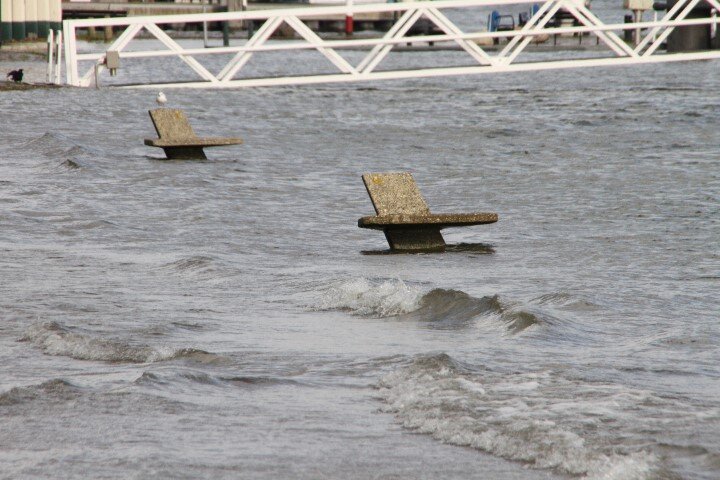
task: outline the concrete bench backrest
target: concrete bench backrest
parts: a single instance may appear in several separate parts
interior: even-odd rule
[[[186,116],[182,110],[164,108],[160,108],[149,111],[150,116],[158,135],[162,139],[171,140],[176,139],[181,140],[191,138],[197,138]]]
[[[373,174],[364,174],[362,177],[367,190],[376,211],[377,215],[408,214],[419,215],[430,213],[428,206],[419,191],[413,177],[410,173],[375,173]]]

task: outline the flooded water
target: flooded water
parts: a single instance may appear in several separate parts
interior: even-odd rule
[[[169,106],[185,109],[199,135],[242,136],[244,146],[208,150],[209,161],[162,161],[162,152],[143,145],[154,133],[146,111],[154,106],[155,91],[68,89],[0,93],[0,252],[0,461],[2,478],[283,478],[714,479],[720,477],[720,186],[718,120],[719,63],[696,62],[621,69],[595,69],[333,86],[216,91],[167,91]],[[498,224],[446,230],[447,254],[390,255],[381,232],[357,229],[356,219],[373,211],[360,177],[362,172],[411,171],[434,212],[491,211],[500,214]]]

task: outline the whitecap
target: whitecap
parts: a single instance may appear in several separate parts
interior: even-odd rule
[[[671,475],[657,453],[632,440],[633,434],[642,439],[642,434],[632,431],[636,426],[645,424],[658,412],[648,411],[647,396],[664,405],[659,410],[668,409],[668,402],[648,392],[636,391],[620,386],[588,383],[563,377],[552,371],[520,373],[495,372],[462,364],[445,354],[420,357],[382,378],[378,385],[380,396],[386,405],[383,410],[394,414],[403,427],[429,435],[444,443],[475,448],[506,459],[523,462],[534,468],[547,469],[591,479],[610,479],[639,480]],[[687,405],[677,411],[687,411]]]
[[[357,315],[383,317],[393,316],[414,311],[419,308],[423,294],[419,288],[407,284],[399,279],[392,280],[374,281],[364,278],[354,279],[354,280],[338,282],[332,285],[323,292],[314,308],[321,310],[345,310]]]
[[[324,290],[311,308],[318,310],[342,310],[354,315],[380,318],[395,317],[405,320],[412,320],[426,323],[428,328],[445,329],[454,329],[465,328],[480,317],[484,317],[512,334],[518,334],[536,325],[547,322],[550,317],[504,304],[497,295],[477,298],[459,290],[435,288],[427,291],[398,279],[372,280],[365,278],[359,278],[334,283]]]
[[[211,355],[206,352],[194,349],[178,349],[167,346],[152,347],[145,345],[135,345],[119,340],[99,338],[89,334],[80,332],[55,322],[48,322],[35,324],[29,327],[20,340],[32,343],[48,355],[65,356],[75,359],[114,362],[150,363],[185,357],[202,356]]]

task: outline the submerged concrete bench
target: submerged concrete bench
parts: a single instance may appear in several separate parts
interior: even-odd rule
[[[144,140],[145,145],[162,148],[168,159],[207,159],[203,149],[207,147],[233,145],[242,143],[242,139],[238,138],[208,137],[197,137],[192,128],[186,116],[182,110],[165,108],[160,108],[148,111],[159,138]]]
[[[442,228],[487,224],[497,222],[499,216],[495,213],[432,214],[418,189],[413,177],[410,173],[375,173],[362,175],[363,181],[378,216],[368,216],[358,219],[358,227],[383,230],[391,249],[401,251],[444,250],[446,244],[440,232]]]

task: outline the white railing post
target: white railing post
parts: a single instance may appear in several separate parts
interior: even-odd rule
[[[63,48],[63,30],[58,30],[56,37],[56,51],[57,61],[55,71],[55,82],[53,83],[60,85],[61,83],[62,58]]]
[[[66,77],[66,81],[68,85],[77,86],[81,86],[79,81],[78,70],[78,63],[76,47],[76,33],[74,21],[66,20],[63,23],[63,30],[65,53]]]
[[[53,70],[54,62],[53,64],[54,54],[53,55],[55,46],[54,41],[54,32],[51,28],[48,32],[47,43],[47,60],[48,64],[47,66],[46,83],[52,83],[53,74]]]

